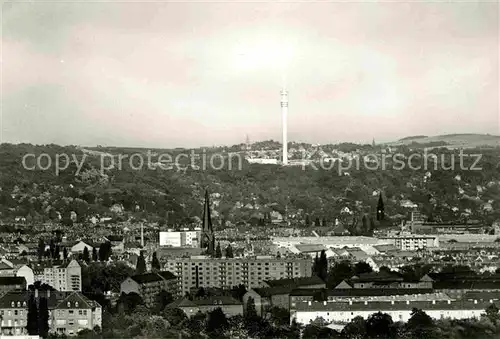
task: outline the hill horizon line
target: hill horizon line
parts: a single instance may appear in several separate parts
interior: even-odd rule
[[[476,138],[483,138],[487,141],[497,140],[500,146],[500,135],[495,135],[488,133],[450,133],[431,136],[425,135],[415,135],[403,137],[397,140],[378,142],[374,139],[376,145],[382,145],[393,146],[412,143],[423,143],[443,141],[445,142],[450,141],[451,143],[459,141],[466,143],[469,141],[481,142],[483,140]],[[143,149],[193,149],[210,148],[233,147],[246,144],[243,142],[231,145],[218,145],[190,147],[184,147],[180,146],[176,147],[149,147],[125,145],[89,145],[67,144],[64,145],[52,143],[42,144],[34,144],[27,142],[20,142],[16,143],[6,142],[2,142],[0,145],[8,144],[15,145],[32,145],[36,146],[51,145],[56,145],[62,147],[96,148],[120,148]],[[304,144],[321,146],[322,145],[338,145],[343,144],[366,145],[371,144],[371,142],[359,142],[346,140],[337,142],[325,143],[318,143],[303,141],[296,141],[292,140],[287,142],[294,144]],[[250,145],[267,142],[274,142],[281,145],[281,140],[268,139],[251,142]],[[461,138],[470,139],[477,139],[475,140],[456,140]]]

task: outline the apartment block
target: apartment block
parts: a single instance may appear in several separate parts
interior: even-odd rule
[[[159,293],[163,290],[170,293],[175,297],[179,294],[178,281],[175,275],[168,271],[161,271],[163,272],[141,274],[126,278],[121,284],[120,288],[121,292],[126,294],[133,293],[140,295],[142,299],[147,306],[153,306]]]
[[[187,258],[180,258],[169,260],[166,265],[166,269],[173,273],[178,277],[181,293],[184,294],[194,288],[206,287],[229,288],[242,284],[249,288],[264,286],[263,285],[264,280],[293,278],[304,277],[310,277],[312,274],[312,259],[309,257],[292,257],[280,258],[268,256],[261,256],[242,258],[212,258],[204,256],[194,256]]]
[[[28,286],[37,281],[48,284],[58,291],[82,291],[82,280],[81,267],[76,260],[71,260],[71,261],[63,263],[59,265],[41,267],[34,265],[25,265],[20,268],[19,269],[16,274],[19,277],[25,277]]]

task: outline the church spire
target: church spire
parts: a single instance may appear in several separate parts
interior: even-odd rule
[[[203,213],[201,239],[201,248],[207,248],[207,254],[212,255],[214,254],[215,246],[215,239],[212,226],[210,209],[209,194],[207,189],[205,192],[204,210]]]

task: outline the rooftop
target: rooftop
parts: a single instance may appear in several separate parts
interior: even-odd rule
[[[415,308],[426,310],[456,310],[460,309],[473,310],[484,310],[492,303],[483,301],[441,301],[370,301],[356,302],[330,301],[322,302],[312,301],[298,302],[296,305],[296,311],[353,311],[406,311]]]

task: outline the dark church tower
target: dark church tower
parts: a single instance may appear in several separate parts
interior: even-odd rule
[[[208,255],[214,255],[215,251],[215,239],[212,226],[210,210],[209,195],[208,190],[206,190],[205,195],[204,209],[203,216],[203,221],[201,234],[201,238],[200,247],[205,248]]]
[[[384,203],[382,197],[382,193],[380,193],[379,196],[379,198],[377,206],[377,221],[385,220],[383,219],[385,218]]]

